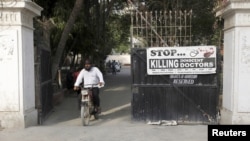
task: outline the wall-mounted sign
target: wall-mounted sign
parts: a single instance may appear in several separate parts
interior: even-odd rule
[[[191,46],[189,47],[153,47],[147,48],[147,71],[148,75],[158,75],[179,74],[207,74],[216,73],[216,47],[214,46]]]
[[[197,81],[198,75],[194,74],[173,74],[168,78],[170,78],[170,82],[172,82],[172,84],[179,85],[192,85],[197,84]]]

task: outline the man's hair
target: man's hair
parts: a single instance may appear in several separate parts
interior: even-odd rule
[[[88,58],[86,59],[85,60],[84,64],[92,64],[92,61]]]

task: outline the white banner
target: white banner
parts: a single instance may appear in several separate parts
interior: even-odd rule
[[[207,74],[216,73],[216,47],[214,46],[191,46],[189,47],[153,47],[147,48],[147,71],[148,75],[158,75],[179,74]]]

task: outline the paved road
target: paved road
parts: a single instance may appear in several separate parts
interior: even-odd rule
[[[116,75],[109,74],[105,75],[105,79],[106,83],[105,87],[101,89],[101,101],[102,113],[99,120],[91,120],[90,126],[85,127],[81,126],[79,110],[77,108],[76,96],[72,93],[67,94],[64,99],[63,102],[56,106],[53,111],[43,125],[35,126],[17,130],[9,129],[0,130],[0,141],[14,141],[18,140],[27,141],[184,141],[207,141],[207,125],[182,125],[170,126],[150,125],[140,121],[134,121],[131,117],[131,109],[130,105],[131,99],[130,84],[131,80],[129,67],[123,66],[122,70]]]

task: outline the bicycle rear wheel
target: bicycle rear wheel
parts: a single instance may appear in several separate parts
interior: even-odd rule
[[[81,115],[82,125],[85,126],[89,125],[90,117],[89,109],[88,105],[85,104],[81,106]]]

